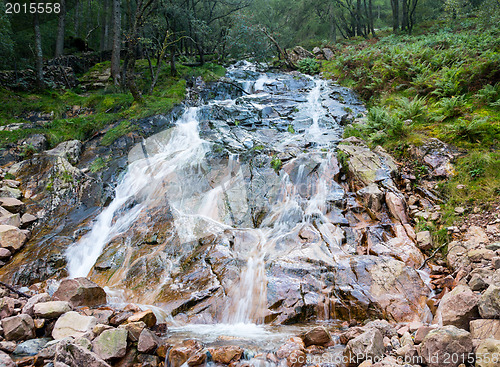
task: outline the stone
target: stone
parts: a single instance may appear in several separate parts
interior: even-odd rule
[[[386,320],[373,320],[364,325],[364,329],[368,329],[373,328],[378,329],[382,334],[382,335],[386,336],[390,338],[397,335],[397,332],[393,325],[392,325]]]
[[[237,346],[224,346],[212,350],[211,352],[213,361],[217,363],[228,364],[232,362],[236,362],[240,360],[243,352],[243,349]]]
[[[198,366],[204,364],[207,358],[207,357],[206,353],[200,352],[198,353],[196,353],[190,357],[187,361],[187,365],[190,367]]]
[[[98,321],[99,323],[104,324],[109,324],[110,318],[114,315],[114,311],[110,309],[95,309],[91,310],[90,315],[95,317]]]
[[[53,329],[52,334],[53,339],[63,339],[69,337],[78,338],[91,331],[97,323],[97,321],[94,317],[81,315],[74,311],[69,311],[60,317],[56,322]]]
[[[16,340],[14,341],[29,339],[34,337],[34,323],[32,317],[26,314],[20,314],[20,315],[4,318],[1,322],[4,334],[5,340]]]
[[[172,367],[179,367],[183,365],[189,358],[194,352],[192,348],[187,347],[183,346],[176,346],[178,347],[173,347],[168,354],[168,365]]]
[[[27,234],[22,230],[14,226],[6,225],[0,225],[0,247],[6,248],[13,253],[16,252],[23,247],[26,242],[28,238]]]
[[[439,304],[436,314],[435,323],[446,325],[452,325],[465,330],[469,330],[469,324],[470,320],[479,318],[478,305],[480,296],[472,292],[472,291],[467,285],[459,285],[450,292],[444,295]]]
[[[490,284],[487,280],[480,275],[479,274],[475,274],[471,276],[471,278],[468,283],[469,286],[472,291],[480,291],[478,292],[485,290]]]
[[[21,228],[25,228],[29,227],[32,223],[36,222],[38,219],[37,217],[31,214],[27,213],[26,213],[22,215],[21,220]]]
[[[401,196],[396,194],[393,192],[387,192],[385,196],[385,200],[389,211],[394,218],[398,220],[403,224],[408,223],[408,219],[406,205],[404,200]]]
[[[142,353],[146,353],[151,354],[155,352],[155,351],[161,343],[161,339],[154,334],[153,332],[148,329],[144,328],[146,329],[143,329],[139,337],[138,342],[138,351]]]
[[[33,309],[35,304],[42,302],[47,302],[51,300],[51,296],[47,293],[41,293],[33,296],[29,298],[27,302],[23,307],[22,312],[31,316],[35,316],[34,315]]]
[[[156,367],[158,366],[160,362],[158,357],[153,355],[145,354],[140,354],[136,357],[141,367]]]
[[[365,360],[373,360],[381,359],[384,353],[383,336],[378,329],[370,329],[359,336],[353,339],[348,342],[344,351],[344,356],[347,362],[347,366],[356,366]]]
[[[61,143],[54,148],[45,152],[48,155],[61,157],[67,159],[70,164],[74,165],[78,163],[81,152],[82,143],[77,140],[66,141]]]
[[[301,350],[295,350],[291,352],[289,356],[287,356],[286,362],[288,367],[301,367],[305,365],[307,361],[307,358],[305,353]]]
[[[71,311],[72,309],[70,305],[67,301],[51,301],[49,302],[43,302],[35,304],[33,308],[34,315],[38,317],[45,318],[57,318],[67,312]]]
[[[497,367],[500,363],[500,340],[492,339],[491,338],[482,341],[479,345],[476,351],[476,367]]]
[[[304,341],[305,347],[310,347],[308,346],[315,345],[324,346],[328,344],[331,340],[331,338],[329,332],[323,327],[316,327],[306,332],[302,337],[303,341]]]
[[[374,212],[379,212],[382,208],[384,200],[384,194],[379,188],[377,184],[373,183],[357,191],[357,195],[360,201],[364,206],[368,208]]]
[[[21,225],[21,218],[19,214],[17,213],[15,214],[8,214],[1,217],[0,218],[0,225],[8,225],[16,227],[20,227]]]
[[[16,367],[17,365],[13,361],[9,355],[2,351],[0,351],[0,366],[5,367]]]
[[[491,284],[481,297],[479,301],[479,313],[482,318],[491,318],[491,319],[500,317],[500,287]]]
[[[358,327],[352,327],[347,330],[339,335],[339,338],[340,344],[346,345],[349,341],[362,334],[366,331],[364,328]]]
[[[467,363],[469,357],[473,350],[473,345],[471,336],[469,332],[458,328],[452,325],[449,325],[435,329],[429,332],[420,345],[420,354],[424,361],[428,367],[457,367],[462,363]],[[453,360],[450,356],[454,356]]]
[[[6,318],[7,317],[14,316],[16,313],[17,300],[13,298],[9,297],[4,297],[0,299],[0,319]]]
[[[101,358],[105,360],[109,360],[124,357],[126,353],[127,345],[127,336],[128,332],[123,329],[112,329],[103,331],[92,343],[93,347],[93,351]]]
[[[85,306],[91,307],[94,306],[98,306],[106,303],[106,292],[99,286],[85,277],[71,279],[67,278],[62,280],[59,287],[53,296],[54,300],[68,301],[72,307]]]
[[[433,248],[433,244],[432,237],[430,231],[423,231],[416,233],[417,240],[417,244],[420,250],[429,250]]]
[[[437,327],[433,326],[421,326],[416,332],[414,338],[414,343],[416,344],[420,344],[430,331],[434,330]]]
[[[112,367],[96,354],[70,340],[63,340],[58,343],[56,349],[54,360],[54,366],[56,367],[60,366],[63,367],[67,366],[72,367]]]
[[[146,310],[135,314],[127,318],[128,323],[137,322],[141,321],[145,323],[147,327],[151,328],[155,325],[157,320],[155,315],[153,311],[151,310]]]
[[[103,331],[107,330],[114,329],[111,325],[102,324],[99,323],[93,327],[92,331],[95,336],[96,337],[100,335]]]
[[[0,260],[4,261],[10,259],[10,258],[12,254],[8,249],[4,248],[0,248]]]
[[[465,212],[465,208],[461,207],[455,207],[454,212],[456,213],[454,214],[461,215]]]
[[[324,55],[326,60],[330,61],[334,59],[334,54],[332,50],[328,48],[323,48],[323,55]]]
[[[495,252],[491,250],[483,249],[477,249],[473,250],[470,250],[467,254],[471,262],[480,262],[484,260],[489,261],[491,261],[495,255]]]
[[[20,213],[24,211],[26,206],[23,202],[17,199],[9,197],[0,197],[0,205],[7,210],[12,213]]]
[[[22,192],[19,189],[10,187],[11,186],[7,186],[3,185],[5,186],[0,187],[0,196],[4,197],[8,197],[17,199],[21,199],[23,195],[22,196]]]
[[[130,341],[137,342],[139,339],[140,335],[145,328],[146,328],[146,324],[141,321],[137,321],[139,322],[134,322],[121,325],[117,327],[120,329],[122,328],[128,331],[128,337]]]
[[[0,341],[0,350],[5,352],[8,353],[12,353],[15,349],[17,345],[15,342],[11,341]]]
[[[500,320],[486,319],[478,319],[470,321],[470,332],[473,339],[478,339],[482,340],[491,338],[500,340]]]
[[[493,257],[492,261],[492,265],[494,269],[500,269],[500,257],[496,256],[494,257]]]
[[[51,342],[51,338],[42,338],[38,339],[33,339],[25,341],[17,345],[13,353],[14,355],[21,356],[32,356],[37,355],[39,351],[43,349],[50,340]]]

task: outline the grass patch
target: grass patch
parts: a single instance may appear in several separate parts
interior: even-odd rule
[[[433,33],[413,36],[403,35],[391,35],[376,41],[352,40],[334,49],[335,57],[332,61],[323,61],[321,68],[324,76],[336,79],[341,85],[355,89],[366,102],[369,110],[365,121],[345,128],[344,135],[361,137],[373,146],[380,144],[400,159],[407,159],[407,148],[410,144],[418,145],[428,137],[436,137],[461,149],[465,154],[455,163],[456,176],[441,182],[439,187],[446,200],[442,206],[443,218],[440,224],[432,228],[435,240],[446,241],[443,225],[452,225],[456,220],[454,210],[455,206],[467,206],[483,204],[497,200],[500,194],[500,157],[498,150],[500,139],[500,27],[496,26],[486,30],[473,27],[456,31],[442,30]],[[417,177],[424,177],[427,172],[414,170]],[[412,167],[421,167],[421,163],[410,162]]]
[[[15,124],[25,124],[32,127],[8,131],[0,131],[0,149],[36,133],[43,133],[48,139],[50,148],[63,141],[74,139],[86,140],[110,125],[119,122],[119,124],[107,131],[102,140],[102,145],[110,145],[119,137],[134,130],[134,120],[168,112],[176,105],[184,100],[186,91],[186,79],[202,76],[205,81],[216,80],[225,74],[225,69],[219,65],[208,63],[201,67],[178,66],[178,74],[174,78],[170,74],[170,67],[166,64],[162,67],[156,87],[151,95],[144,94],[143,103],[136,104],[129,92],[112,86],[99,90],[82,93],[77,86],[74,90],[59,91],[47,90],[41,93],[14,92],[0,88],[0,126]],[[139,60],[137,64],[138,85],[144,92],[148,90],[151,77],[147,60]],[[82,78],[96,71],[100,72],[110,67],[108,61],[94,66]]]

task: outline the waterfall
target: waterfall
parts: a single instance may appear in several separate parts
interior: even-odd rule
[[[325,94],[332,92],[329,83],[308,77],[259,73],[249,64],[243,64],[241,68],[246,73],[253,72],[249,81],[240,76],[234,79],[249,93],[236,98],[210,101],[199,107],[188,108],[172,128],[147,139],[141,147],[135,147],[129,155],[129,166],[116,188],[114,199],[96,218],[90,231],[67,249],[68,270],[71,277],[88,276],[106,247],[121,235],[128,235],[127,231],[152,208],[162,209],[166,201],[173,216],[175,233],[181,244],[200,243],[202,239],[228,231],[242,233],[244,238],[230,250],[240,267],[240,274],[226,294],[224,310],[217,321],[229,324],[243,324],[262,323],[267,312],[267,265],[287,253],[289,245],[304,227],[311,228],[322,236],[333,252],[341,241],[342,233],[331,228],[325,216],[332,193],[344,191],[333,180],[335,161],[330,149],[341,133],[335,118],[323,104]],[[251,219],[251,200],[264,200],[247,193],[249,185],[253,185],[253,173],[256,168],[240,161],[240,155],[247,159],[249,152],[260,152],[260,144],[266,144],[266,129],[242,128],[237,125],[247,117],[252,121],[257,116],[277,135],[273,144],[282,151],[294,150],[296,156],[279,170],[278,176],[269,168],[277,181],[270,186],[269,198],[263,201],[269,209],[257,225]],[[154,300],[179,266],[176,261],[187,254],[177,253],[163,262],[164,268],[156,290],[148,290],[155,296],[148,298]],[[212,170],[207,158],[221,144],[230,145],[218,161],[216,172]],[[218,133],[205,127],[200,138],[200,126],[210,125],[214,121],[220,121]],[[310,158],[309,153],[314,154],[316,167],[306,167],[306,163],[294,163],[303,159],[307,163]],[[114,294],[126,299],[123,292],[109,289]],[[297,147],[306,145],[310,148],[307,154]],[[181,288],[183,284],[170,284],[171,289]],[[147,260],[164,255],[154,252]],[[298,131],[286,128],[295,123]],[[268,117],[263,117],[263,108],[267,108]],[[236,73],[241,69],[235,68],[230,69]],[[129,242],[127,251],[133,251]],[[284,110],[288,117],[280,116]],[[265,157],[271,153],[258,153]]]
[[[198,129],[197,108],[192,107],[187,109],[176,125],[168,140],[158,147],[158,153],[150,157],[145,157],[135,161],[130,164],[127,171],[115,190],[115,199],[97,217],[90,232],[83,236],[79,241],[68,248],[65,254],[68,262],[68,270],[70,277],[83,277],[87,276],[106,245],[115,237],[128,229],[148,202],[154,199],[159,189],[170,175],[185,167],[199,165],[207,151],[206,142],[199,137]]]

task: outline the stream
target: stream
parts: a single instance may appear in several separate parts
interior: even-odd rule
[[[366,111],[354,92],[330,82],[298,73],[263,72],[249,62],[240,62],[228,69],[226,81],[202,87],[196,106],[187,107],[172,127],[146,139],[129,152],[127,169],[116,187],[114,198],[93,221],[90,230],[64,251],[70,277],[88,277],[107,289],[109,303],[122,304],[131,302],[153,309],[168,325],[171,338],[196,337],[207,343],[240,342],[269,350],[301,331],[301,325],[319,323],[335,328],[344,320],[391,316],[400,312],[393,307],[403,307],[404,318],[428,319],[430,314],[424,300],[428,291],[418,273],[390,253],[360,254],[357,247],[368,227],[373,241],[387,243],[398,235],[387,213],[374,222],[359,206],[337,159],[337,147],[342,138],[343,124]]]

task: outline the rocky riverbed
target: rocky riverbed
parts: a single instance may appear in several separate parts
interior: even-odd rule
[[[192,106],[139,122],[140,132],[127,134],[108,147],[100,145],[100,135],[86,142],[68,141],[48,151],[43,136],[34,136],[20,144],[31,144],[38,152],[25,160],[7,162],[2,171],[0,243],[0,279],[22,291],[4,290],[1,306],[4,364],[69,366],[94,365],[196,366],[208,363],[239,365],[354,365],[371,366],[426,365],[436,367],[467,365],[496,366],[494,358],[499,351],[500,283],[499,215],[472,213],[462,226],[448,228],[451,238],[445,259],[436,252],[429,231],[415,232],[415,223],[440,219],[440,199],[434,190],[437,181],[453,173],[453,160],[458,152],[434,138],[407,153],[429,167],[429,175],[415,185],[417,177],[380,147],[371,149],[358,138],[342,139],[342,126],[364,118],[364,107],[350,90],[297,73],[263,73],[247,62],[230,68],[226,79],[209,85],[198,79],[191,90]]]

